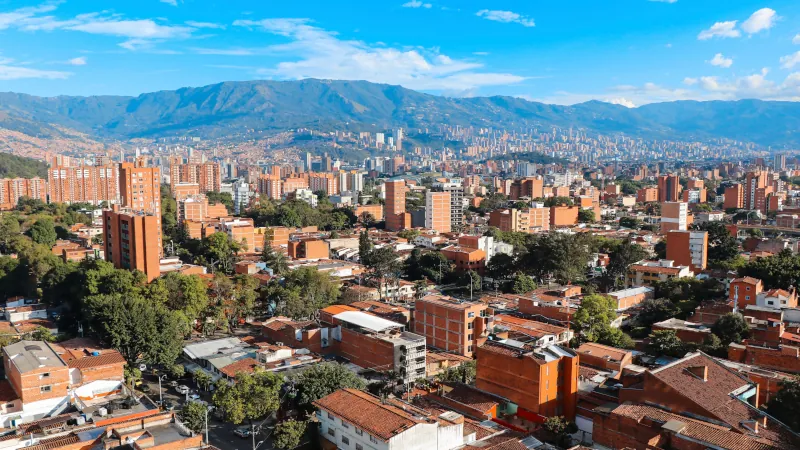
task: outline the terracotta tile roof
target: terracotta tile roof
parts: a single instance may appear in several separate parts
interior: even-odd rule
[[[733,280],[732,279],[732,283],[744,283],[751,284],[755,285],[761,283],[761,280],[753,277],[746,276],[746,277],[737,278]]]
[[[68,366],[71,368],[83,369],[119,364],[125,364],[126,361],[122,355],[117,351],[113,351],[97,356],[91,356],[78,359],[73,359],[68,361]]]
[[[608,357],[609,358],[620,362],[624,357],[630,353],[630,352],[617,348],[594,343],[584,343],[575,351],[580,354],[590,355],[595,357],[604,358]]]
[[[56,329],[56,324],[50,320],[44,319],[28,319],[30,320],[21,321],[14,324],[14,326],[18,333],[22,334],[32,332],[41,327],[49,329]]]
[[[444,398],[450,399],[480,411],[487,412],[499,405],[498,401],[489,395],[478,390],[470,386],[459,383],[451,383],[452,390],[448,392],[443,393]]]
[[[762,415],[753,410],[741,401],[731,396],[732,392],[751,384],[749,380],[701,352],[697,352],[666,366],[650,372],[651,375],[681,395],[687,400],[697,405],[718,419],[743,432],[747,432],[742,423],[759,419]],[[702,366],[708,367],[708,381],[704,381],[690,372],[688,368]],[[781,436],[773,430],[761,429],[758,433],[773,440],[779,440]]]
[[[461,301],[450,297],[434,294],[428,295],[417,301],[428,303],[452,309],[461,310],[465,310],[474,307],[485,307],[485,304],[478,302]]]
[[[245,358],[240,360],[226,366],[220,369],[222,373],[229,377],[233,378],[239,373],[253,373],[257,367],[261,366],[256,359],[250,358]]]
[[[321,310],[321,312],[328,313],[332,315],[337,315],[343,312],[358,311],[360,310],[357,308],[345,305],[332,305]]]
[[[341,418],[353,425],[386,442],[393,437],[421,423],[430,423],[429,417],[416,416],[411,412],[389,404],[383,404],[380,399],[369,394],[355,389],[341,389],[313,403],[316,406]]]
[[[21,448],[25,450],[51,450],[77,443],[80,441],[79,437],[73,433],[67,434],[69,435],[41,439],[38,444]]]
[[[428,351],[426,355],[428,363],[435,363],[445,361],[464,362],[473,360],[474,359],[466,356],[449,353],[439,352],[434,352]]]
[[[546,335],[557,335],[567,332],[567,328],[552,325],[545,323],[527,319],[523,319],[503,314],[494,316],[495,326],[499,325],[508,327],[512,330],[534,337],[540,337]]]
[[[529,450],[526,446],[520,442],[520,438],[516,434],[504,433],[499,435],[490,437],[483,440],[471,444],[464,447],[464,450]]]
[[[610,414],[630,418],[640,422],[644,419],[649,419],[661,424],[664,424],[672,420],[684,423],[686,427],[677,434],[702,442],[730,450],[776,450],[790,447],[778,446],[765,439],[744,435],[725,427],[694,419],[684,416],[670,413],[654,407],[643,405],[626,403],[614,409]]]

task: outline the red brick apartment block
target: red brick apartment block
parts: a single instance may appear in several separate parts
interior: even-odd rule
[[[469,357],[473,356],[475,349],[485,337],[491,321],[487,311],[488,307],[485,303],[459,301],[453,298],[439,295],[429,295],[415,301],[414,320],[414,332],[425,337],[428,346]]]

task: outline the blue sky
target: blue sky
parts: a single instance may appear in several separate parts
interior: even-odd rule
[[[126,95],[234,80],[268,79],[285,80],[305,78],[362,79],[452,96],[509,95],[552,103],[569,104],[595,99],[633,106],[659,101],[755,98],[800,100],[800,3],[796,0],[561,0],[555,1],[513,0],[289,0],[152,0],[104,1],[70,0],[51,2],[0,0],[0,90],[47,96],[113,94]]]

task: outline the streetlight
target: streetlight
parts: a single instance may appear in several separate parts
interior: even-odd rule
[[[156,378],[158,378],[159,388],[159,399],[160,405],[163,409],[163,404],[162,385],[162,379],[166,379],[166,375],[160,375]]]
[[[207,445],[210,444],[209,436],[208,421],[208,415],[209,411],[213,410],[215,406],[211,405],[208,405],[205,409],[205,441]]]

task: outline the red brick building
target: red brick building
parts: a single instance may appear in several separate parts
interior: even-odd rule
[[[450,297],[438,295],[429,295],[415,301],[414,320],[414,332],[426,337],[428,346],[466,356],[472,356],[476,348],[486,337],[488,329],[492,320],[488,313],[488,306],[480,302],[462,302]]]
[[[535,348],[528,346],[520,348],[495,341],[488,341],[477,350],[477,365],[476,388],[507,399],[516,404],[525,416],[525,412],[543,417],[564,416],[571,420],[575,419],[578,396],[578,354],[564,347],[554,346]]]

